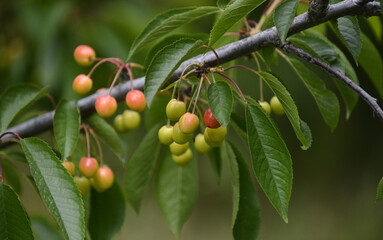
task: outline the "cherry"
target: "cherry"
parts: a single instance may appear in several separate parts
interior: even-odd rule
[[[117,132],[122,133],[126,132],[128,130],[124,123],[123,118],[124,117],[120,114],[116,116],[114,120],[114,128],[115,128]]]
[[[93,83],[91,79],[87,75],[83,74],[80,74],[75,78],[73,82],[72,87],[75,93],[81,95],[87,94],[92,88]]]
[[[74,163],[66,160],[62,163],[63,165],[66,169],[67,169],[70,174],[70,175],[74,176],[75,172],[75,167]]]
[[[88,178],[89,178],[93,177],[96,173],[99,167],[99,165],[96,159],[91,157],[82,157],[79,163],[79,169],[82,175]]]
[[[101,88],[95,91],[98,93],[99,93],[103,92],[107,90],[107,88]]]
[[[161,127],[158,133],[158,137],[160,142],[165,145],[170,145],[173,141],[173,128],[174,127],[165,125],[166,126]]]
[[[180,155],[186,152],[187,149],[189,149],[189,142],[187,142],[183,144],[179,144],[175,142],[174,142],[169,145],[170,151],[173,155]]]
[[[95,107],[97,112],[100,116],[105,118],[108,117],[112,116],[116,111],[117,109],[117,104],[116,99],[109,95],[102,95],[98,97],[95,103]]]
[[[182,115],[179,121],[179,127],[182,132],[188,134],[190,134],[196,131],[199,125],[199,119],[197,115],[190,113],[184,113],[186,114]]]
[[[180,166],[184,166],[188,164],[192,159],[192,152],[189,147],[184,154],[178,155],[172,155],[172,158],[175,163]]]
[[[75,178],[74,176],[74,180],[78,187],[83,198],[84,197],[88,194],[88,193],[90,189],[90,185],[89,181],[86,177],[82,176],[80,177],[76,176]]]
[[[131,92],[130,90],[126,96],[126,103],[129,108],[135,111],[140,112],[144,111],[144,110],[146,106],[146,102],[145,97],[143,92],[138,90],[132,90]]]
[[[141,117],[139,113],[135,111],[129,110],[125,110],[122,115],[123,123],[124,125],[127,130],[133,130],[139,127],[141,121]]]
[[[279,100],[276,96],[273,96],[270,101],[271,109],[275,115],[279,115],[280,116],[284,114],[285,112],[282,105]]]
[[[90,65],[95,61],[91,60],[94,59],[96,55],[94,49],[87,45],[80,45],[75,49],[74,53],[74,57],[76,61],[79,65],[85,66],[89,66]]]
[[[204,135],[200,133],[196,136],[194,144],[195,148],[198,152],[203,154],[207,153],[211,150],[211,146],[207,144],[205,140]]]
[[[206,127],[213,128],[217,128],[221,126],[219,122],[217,120],[212,113],[210,108],[209,108],[205,111],[204,116],[204,122],[206,126]]]
[[[166,108],[166,114],[168,119],[176,121],[186,112],[186,105],[184,102],[176,100],[177,99],[171,99],[167,105]]]
[[[210,128],[206,128],[204,134],[204,136],[206,143],[212,147],[217,147],[221,145],[227,133],[227,128],[221,127],[214,129]]]
[[[187,142],[191,139],[193,133],[187,134],[181,131],[178,121],[173,127],[173,138],[174,142],[178,143],[179,144],[183,144]]]
[[[260,106],[263,108],[267,115],[270,115],[271,111],[271,108],[269,103],[265,101],[259,101]]]
[[[113,185],[114,179],[114,174],[112,170],[109,167],[105,166],[101,166],[98,170],[95,176],[91,179],[91,183],[95,190],[99,192],[102,192],[108,189]]]

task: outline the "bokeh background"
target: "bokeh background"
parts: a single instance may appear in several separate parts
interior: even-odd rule
[[[302,117],[311,127],[314,141],[312,147],[306,151],[301,150],[286,117],[275,119],[293,157],[294,183],[289,212],[289,223],[285,224],[270,204],[257,183],[254,184],[260,200],[262,220],[259,239],[269,240],[290,239],[332,240],[347,239],[383,239],[383,202],[375,203],[376,187],[383,174],[383,126],[366,103],[360,100],[349,120],[345,121],[345,109],[341,102],[341,115],[338,127],[332,133],[322,119],[313,99],[297,78],[281,59],[274,68],[275,73],[280,74],[294,97]],[[0,92],[4,91],[6,87],[18,83],[29,82],[41,86],[50,85],[50,93],[57,101],[63,98],[80,99],[72,92],[71,85],[76,74],[89,72],[89,68],[79,67],[73,59],[73,49],[80,44],[88,44],[96,50],[98,56],[126,58],[130,45],[134,39],[154,16],[171,8],[187,6],[216,5],[214,0],[186,0],[182,1],[168,0],[116,0],[112,1],[90,0],[53,1],[43,0],[1,0],[0,5]],[[222,179],[219,185],[206,157],[199,156],[199,196],[193,213],[183,228],[182,240],[231,239],[232,192],[228,166],[224,162]],[[140,216],[136,215],[131,207],[127,206],[126,219],[121,232],[115,239],[147,240],[152,239],[160,240],[175,239],[156,205],[152,184],[142,203]],[[46,231],[46,225],[55,226],[45,207],[33,188],[23,179],[22,202],[31,216],[35,230],[46,234],[40,239],[56,239],[56,234]],[[382,54],[382,18],[374,17],[368,20],[359,18],[362,29],[371,39]],[[258,79],[250,73],[237,71],[235,78],[245,92],[258,97]],[[184,33],[209,33],[214,17],[210,16],[184,26],[176,31]],[[138,130],[125,136],[129,154],[133,153],[145,133],[145,126],[143,123]],[[106,65],[99,68],[94,76],[94,89],[106,86],[111,67]],[[114,170],[119,180],[124,176],[119,160],[105,148],[107,162]],[[362,86],[374,95],[379,96],[361,68],[355,66]],[[33,112],[43,112],[53,109],[48,99],[43,99],[33,106]],[[249,160],[246,145],[230,130],[230,136]],[[330,89],[336,90],[332,80],[320,70],[315,69]],[[342,45],[325,26],[318,26],[318,30],[323,32],[343,49]],[[133,58],[134,62],[143,63],[148,49],[144,49]],[[40,136],[49,141],[52,137],[49,132]],[[244,58],[239,60],[242,64],[253,65]],[[270,91],[266,91],[267,98],[271,97]],[[307,9],[302,4],[299,11]],[[253,14],[255,21],[258,15]]]

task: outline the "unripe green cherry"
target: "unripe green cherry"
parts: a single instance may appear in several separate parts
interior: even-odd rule
[[[80,74],[75,78],[73,82],[72,87],[75,93],[81,95],[87,94],[92,88],[93,83],[91,79],[91,78],[84,74]]]
[[[271,111],[271,108],[269,103],[265,101],[259,101],[260,106],[263,108],[267,115],[270,115]]]
[[[165,145],[168,145],[172,143],[173,141],[173,128],[174,127],[165,125],[166,126],[161,127],[158,133],[158,137],[160,142]]]
[[[220,127],[215,129],[209,128],[205,128],[204,136],[206,143],[212,147],[217,147],[221,145],[227,133],[227,128],[225,127]]]
[[[171,99],[167,105],[166,110],[166,114],[168,119],[176,121],[186,112],[186,105],[184,102],[176,100],[177,99]]]
[[[173,130],[173,141],[179,144],[183,144],[187,142],[191,139],[193,134],[192,133],[188,134],[185,133],[181,131],[180,127],[179,129],[179,124],[178,122],[174,125]]]
[[[123,116],[120,114],[116,116],[114,120],[114,127],[116,131],[120,133],[124,133],[129,130],[125,127],[125,125],[123,120]]]
[[[88,194],[88,193],[90,189],[90,185],[89,181],[86,177],[82,176],[80,177],[76,176],[75,178],[74,176],[74,180],[78,187],[83,198],[84,197]]]
[[[190,148],[188,148],[185,153],[182,154],[177,156],[178,155],[172,155],[172,158],[175,163],[180,166],[184,166],[188,164],[192,159],[192,152]]]
[[[183,144],[179,144],[175,142],[173,142],[173,143],[169,145],[170,151],[172,154],[173,155],[180,155],[186,152],[187,149],[189,149],[189,142]]]
[[[211,146],[208,144],[206,142],[203,133],[202,135],[201,133],[196,136],[194,144],[196,151],[198,151],[200,153],[205,154],[207,153],[211,150]]]
[[[146,106],[146,100],[143,92],[139,90],[132,90],[128,92],[126,96],[126,103],[128,107],[132,110],[139,112],[145,111],[144,110]]]
[[[88,178],[89,178],[93,177],[96,173],[99,167],[99,165],[96,159],[91,157],[82,157],[79,163],[79,169],[82,175]]]
[[[91,184],[94,189],[99,192],[103,192],[108,189],[113,185],[114,180],[114,176],[113,172],[109,167],[105,166],[101,166],[98,170],[96,174],[91,180]]]
[[[179,127],[183,133],[190,134],[194,132],[198,129],[199,125],[199,119],[197,115],[190,113],[184,113],[186,114],[182,115],[179,121]]]
[[[117,104],[116,99],[109,95],[102,95],[98,97],[95,103],[95,107],[98,114],[102,117],[106,118],[111,116],[116,112],[117,108]]]
[[[275,115],[281,116],[282,115],[285,113],[284,109],[278,98],[275,96],[273,96],[270,101],[271,109]]]
[[[124,127],[128,130],[133,130],[139,127],[141,121],[141,117],[139,113],[135,111],[129,110],[125,110],[122,115]]]
[[[94,49],[89,46],[85,45],[80,45],[75,49],[74,53],[74,57],[76,61],[79,65],[86,66],[88,66],[92,64],[93,62],[93,60],[96,56]]]
[[[75,172],[75,167],[74,163],[66,160],[62,163],[63,165],[66,169],[67,169],[71,176],[74,176]]]

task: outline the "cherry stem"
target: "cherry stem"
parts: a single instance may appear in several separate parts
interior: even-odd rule
[[[133,77],[132,71],[131,70],[128,64],[125,64],[125,68],[127,69],[130,80],[131,86],[131,90],[134,90]]]
[[[186,67],[184,69],[180,77],[180,80],[177,86],[178,88],[178,94],[177,98],[179,101],[180,91],[180,86],[182,82],[185,78],[186,77],[195,72],[197,70],[195,69],[194,69],[190,71],[184,76],[185,72],[186,72],[186,70],[192,66],[196,66],[201,67],[199,64],[195,63],[192,63],[190,64]]]
[[[244,25],[247,32],[250,30],[250,27],[246,18],[242,18],[242,21]]]
[[[91,157],[90,152],[90,142],[88,130],[86,125],[84,123],[83,125],[82,123],[81,128],[83,128],[86,136],[87,150],[87,155],[89,159]]]
[[[100,165],[103,166],[103,154],[100,142],[96,134],[93,130],[92,128],[88,127],[89,131],[95,140],[96,142],[99,153]]]
[[[233,84],[240,94],[246,104],[247,104],[247,101],[244,96],[241,90],[237,84],[232,79],[226,75],[220,72],[218,72],[219,74],[227,80],[228,80]]]
[[[207,75],[203,74],[202,75],[199,85],[196,97],[196,100],[195,100],[193,109],[192,114],[194,114],[198,101],[198,100],[200,93],[200,92],[202,85],[204,77],[203,76],[207,77],[205,76]]]
[[[174,99],[175,93],[177,88],[176,87],[176,86],[180,80],[179,78],[178,80],[173,83],[174,85],[172,93],[171,99]]]
[[[134,63],[128,63],[129,66],[133,68],[138,68],[142,70],[144,70],[144,66],[140,64]]]
[[[108,94],[109,96],[117,80],[120,75],[121,72],[124,67],[124,65],[123,65],[121,66],[120,66],[114,78],[110,87],[108,91]]]
[[[113,78],[112,78],[118,68],[119,67],[115,67],[110,74],[108,78],[108,82],[107,87],[109,88]]]
[[[217,53],[212,47],[207,45],[203,45],[203,47],[209,48],[211,51],[212,49],[212,51],[216,57],[217,61],[217,66],[220,66],[219,62],[220,64],[219,59],[220,61],[219,57]]]
[[[248,20],[247,22],[252,24],[256,27],[258,24],[256,21],[252,20]]]
[[[193,93],[192,97],[188,99],[190,99],[190,102],[186,112],[189,112],[190,108],[192,104],[193,100],[194,99],[197,92],[197,91],[196,89]]]
[[[208,77],[204,74],[201,76],[206,80],[208,80],[206,81],[210,84],[208,85],[211,85],[211,82]],[[213,73],[211,71],[212,78],[214,83],[215,83],[215,81]]]
[[[258,72],[255,70],[251,68],[241,65],[235,65],[228,67],[222,70],[225,71],[226,71],[233,68],[243,68],[253,72],[258,75]]]
[[[255,32],[261,31],[262,27],[268,18],[274,10],[283,0],[271,0],[266,7],[260,19],[258,24],[255,29]]]
[[[19,140],[23,140],[22,139],[19,134],[18,134],[14,132],[4,132],[4,133],[0,135],[0,139],[4,136],[9,134],[13,135],[19,139]]]
[[[123,63],[120,59],[116,58],[105,58],[96,63],[88,74],[88,77],[92,77],[91,76],[97,67],[101,65],[102,63],[109,62],[113,64],[117,67],[118,67]]]
[[[259,80],[260,94],[260,100],[261,102],[264,101],[263,90],[263,79],[261,76]],[[252,55],[256,63],[258,70],[259,72],[261,69],[260,64],[258,59],[256,55],[253,52]]]
[[[57,105],[55,100],[52,95],[48,94],[46,94],[46,96],[50,101],[53,107],[53,109],[56,109]]]

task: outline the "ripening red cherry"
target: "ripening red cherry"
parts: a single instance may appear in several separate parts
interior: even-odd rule
[[[183,133],[190,134],[196,131],[199,125],[199,119],[197,115],[190,113],[184,113],[186,114],[182,115],[179,121],[179,127]]]
[[[75,49],[74,53],[74,57],[76,61],[79,65],[85,66],[89,66],[90,65],[94,62],[93,60],[96,56],[94,49],[87,45],[80,45]]]
[[[63,165],[66,169],[67,169],[70,174],[70,175],[74,176],[75,172],[75,167],[74,163],[66,160],[62,163]]]
[[[80,74],[75,78],[73,82],[72,87],[75,93],[81,95],[87,94],[92,88],[93,83],[91,79],[87,75],[83,74]]]
[[[176,121],[186,112],[186,104],[183,102],[176,99],[171,99],[167,105],[166,108],[166,114],[168,119]]]
[[[173,128],[174,127],[165,125],[159,129],[158,133],[158,137],[160,142],[165,145],[170,145],[173,141]]]
[[[204,122],[206,126],[206,127],[211,128],[217,128],[221,126],[219,122],[217,120],[212,113],[210,108],[209,108],[205,111],[204,116]]]
[[[96,173],[99,167],[99,165],[96,159],[91,157],[82,157],[79,163],[79,169],[82,175],[88,178],[89,178],[93,177]]]
[[[88,194],[88,193],[90,189],[90,185],[89,181],[86,177],[82,176],[80,177],[76,176],[75,178],[74,176],[74,180],[78,187],[83,198],[84,197]]]
[[[101,166],[98,170],[95,176],[91,179],[91,183],[95,190],[99,192],[103,192],[108,189],[113,185],[114,179],[114,174],[112,170],[109,167],[105,166]]]
[[[200,153],[204,154],[208,153],[211,149],[211,146],[207,143],[206,142],[203,133],[202,135],[201,133],[196,136],[194,144],[196,151],[198,151]]]
[[[132,110],[139,112],[145,111],[144,110],[146,106],[146,102],[145,97],[143,92],[139,90],[132,90],[131,92],[130,90],[126,96],[126,103],[128,107]]]
[[[189,147],[184,154],[178,155],[172,155],[172,158],[175,163],[180,166],[184,166],[188,164],[192,159],[193,154],[192,153],[192,152]]]
[[[98,97],[95,103],[95,107],[97,112],[100,116],[105,118],[108,117],[112,116],[116,111],[117,109],[117,104],[116,99],[109,95],[102,95]]]

